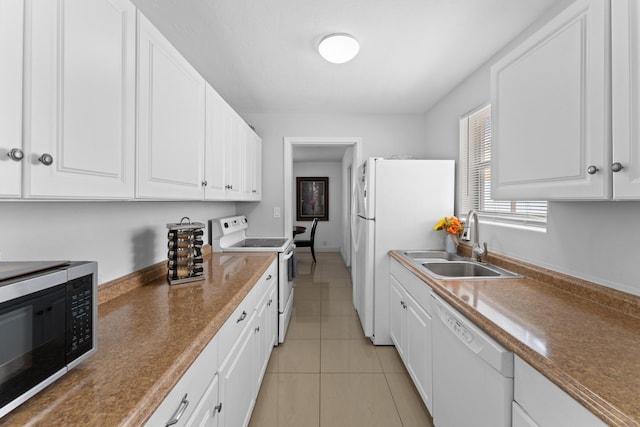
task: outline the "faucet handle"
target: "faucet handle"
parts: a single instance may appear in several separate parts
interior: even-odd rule
[[[483,243],[483,248],[480,247],[479,243],[476,243],[472,249],[472,258],[478,260],[479,262],[479,258],[486,255],[488,251],[486,242]]]

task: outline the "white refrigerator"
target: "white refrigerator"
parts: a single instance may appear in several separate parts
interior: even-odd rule
[[[355,252],[353,298],[365,335],[376,345],[392,345],[389,329],[390,296],[388,251],[394,249],[402,250],[421,249],[441,249],[445,246],[443,232],[432,229],[442,216],[452,216],[454,207],[455,165],[454,160],[415,160],[370,158],[360,166],[353,200],[355,212],[352,216],[352,238]]]

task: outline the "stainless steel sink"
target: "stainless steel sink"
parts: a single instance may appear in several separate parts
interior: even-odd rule
[[[464,260],[464,257],[441,250],[427,250],[423,251],[405,251],[404,256],[412,260],[418,261],[437,260],[445,260],[449,261],[460,260]]]
[[[482,265],[472,262],[462,261],[464,262],[444,262],[422,263],[423,267],[437,275],[448,277],[469,277],[490,276],[494,277],[500,275],[500,273]]]
[[[415,250],[413,251],[402,251],[403,255],[413,263],[419,267],[426,273],[435,278],[440,279],[483,279],[514,278],[523,277],[523,276],[488,263],[473,261],[460,255],[452,254],[442,250]]]

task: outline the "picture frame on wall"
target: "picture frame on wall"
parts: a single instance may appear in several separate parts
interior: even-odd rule
[[[329,177],[296,177],[296,209],[297,221],[311,221],[316,218],[320,221],[329,221]]]

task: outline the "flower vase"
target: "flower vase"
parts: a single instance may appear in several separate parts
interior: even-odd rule
[[[457,236],[449,233],[445,233],[445,241],[444,243],[445,251],[449,253],[456,254],[457,254]]]

